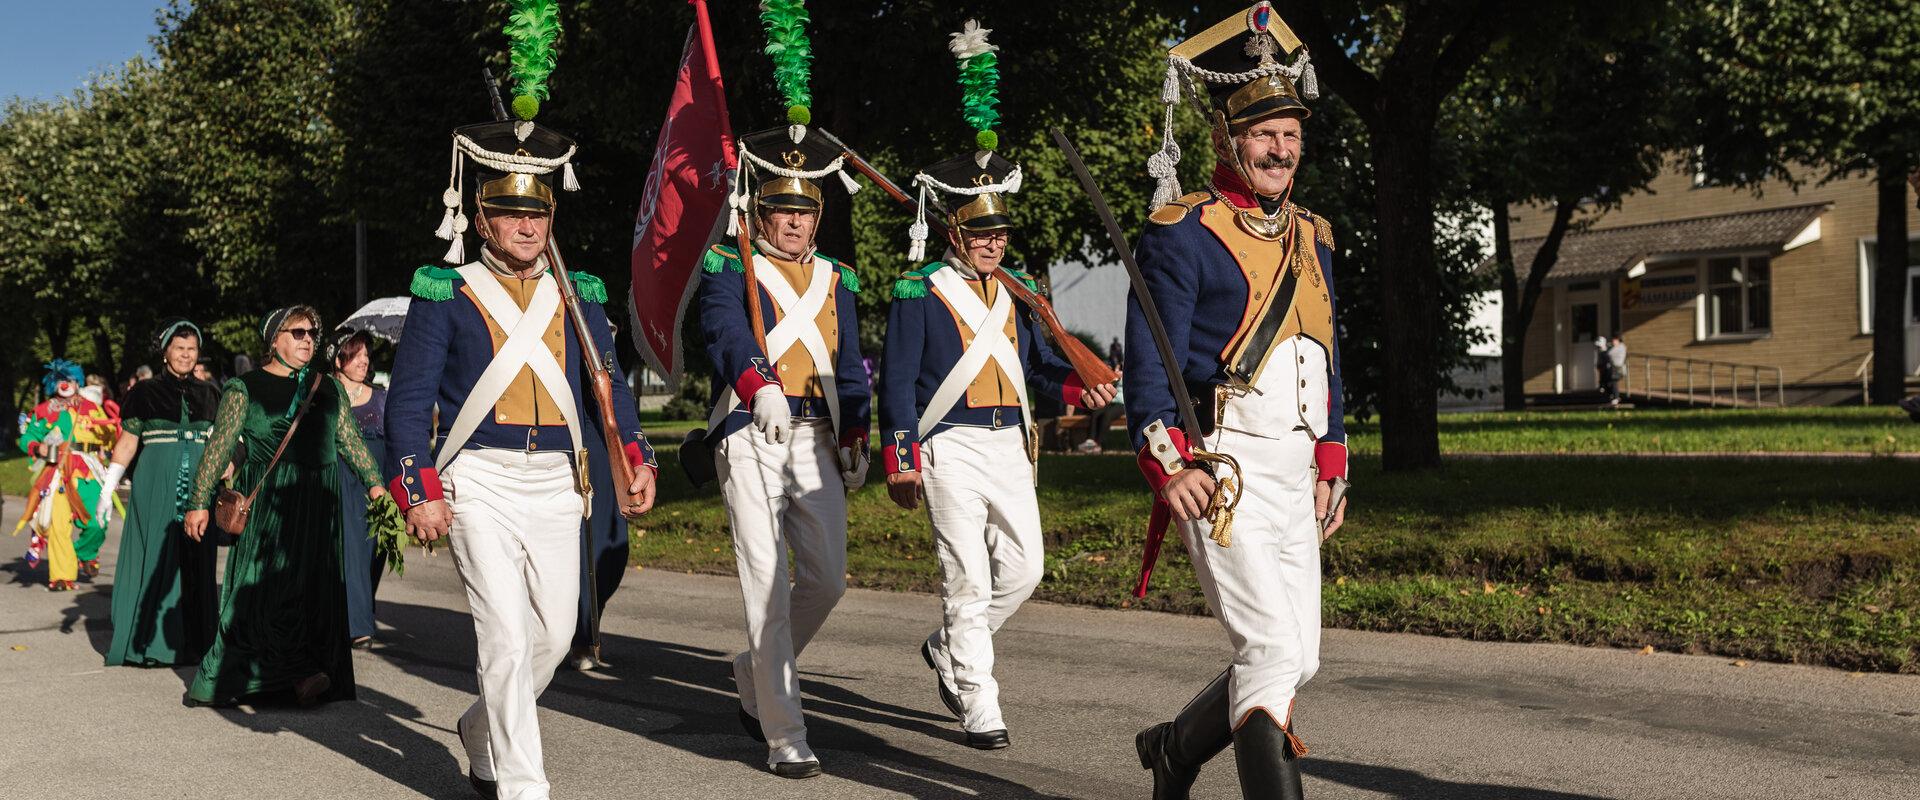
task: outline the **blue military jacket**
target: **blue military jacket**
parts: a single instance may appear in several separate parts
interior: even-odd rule
[[[1157,210],[1136,246],[1136,259],[1162,318],[1174,352],[1180,359],[1179,370],[1196,402],[1211,394],[1215,385],[1227,382],[1224,354],[1250,323],[1259,290],[1272,291],[1272,277],[1286,266],[1279,261],[1243,264],[1220,230],[1231,221],[1232,209],[1207,192],[1196,192]],[[1346,474],[1346,435],[1343,424],[1341,371],[1333,325],[1332,252],[1331,228],[1324,220],[1294,206],[1300,218],[1312,226],[1313,250],[1320,281],[1300,280],[1295,287],[1296,298],[1311,291],[1327,311],[1318,331],[1305,332],[1327,350],[1329,402],[1327,432],[1317,440],[1316,457],[1322,480]],[[1166,374],[1137,297],[1130,292],[1127,311],[1125,372],[1132,377],[1125,392],[1128,421],[1136,449],[1146,445],[1143,429],[1158,420],[1178,434],[1179,418],[1171,389],[1161,376]],[[1141,456],[1142,467],[1156,487],[1162,482],[1148,456]],[[1269,279],[1256,287],[1254,278],[1264,270]]]
[[[715,383],[711,405],[716,406],[725,400],[726,388],[730,385],[741,403],[710,430],[708,440],[717,441],[751,422],[751,399],[756,391],[767,385],[781,386],[794,417],[828,417],[823,395],[811,396],[805,381],[783,380],[782,370],[805,372],[816,381],[811,360],[790,352],[770,359],[755,339],[749,323],[745,269],[734,248],[715,244],[704,257],[697,295],[706,352],[719,378]],[[864,359],[860,351],[855,301],[861,286],[851,266],[820,255],[836,269],[838,280],[831,300],[819,315],[823,336],[834,351],[834,385],[840,413],[838,436],[841,445],[864,450],[873,406]],[[758,287],[763,328],[771,332],[780,322],[779,306],[764,286]]]
[[[973,332],[962,335],[962,325],[949,305],[931,290],[931,275],[953,267],[935,261],[924,268],[904,274],[895,284],[885,341],[880,388],[880,420],[882,459],[888,474],[919,469],[920,419],[936,392],[957,365]],[[1037,331],[1029,314],[1015,311],[1012,324],[1023,375],[1006,377],[1027,382],[1028,386],[1077,406],[1083,388],[1069,363],[1057,355]],[[962,397],[927,434],[928,439],[953,426],[1008,427],[1022,424],[1018,400],[998,392],[994,399]],[[1015,269],[1008,272],[1033,288],[1032,279]],[[990,363],[982,374],[993,380],[994,366]],[[971,287],[990,278],[965,279]]]
[[[404,334],[398,344],[386,406],[387,462],[391,492],[402,509],[444,497],[435,465],[437,444],[451,429],[457,414],[499,347],[499,334],[457,271],[423,265],[415,274]],[[572,445],[564,420],[556,416],[527,419],[502,413],[513,421],[504,423],[491,414],[482,422],[462,449],[486,448],[570,452]],[[617,363],[612,364],[614,413],[629,462],[657,469],[657,460],[640,427],[635,401]],[[553,333],[564,341],[564,358],[560,358],[581,424],[583,438],[597,432],[597,417],[585,391],[578,335],[561,309]],[[598,278],[578,272],[571,272],[588,326],[602,354],[616,353],[612,329],[602,305],[606,300],[605,286]],[[533,403],[533,389],[529,386],[518,391],[525,396],[504,398],[498,406]]]

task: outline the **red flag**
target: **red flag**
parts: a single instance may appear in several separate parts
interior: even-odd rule
[[[684,312],[696,284],[697,269],[715,224],[725,207],[729,176],[735,166],[734,144],[704,0],[693,0],[697,23],[688,32],[677,79],[637,215],[632,249],[631,329],[636,348],[651,367],[676,390],[685,365],[679,339]]]

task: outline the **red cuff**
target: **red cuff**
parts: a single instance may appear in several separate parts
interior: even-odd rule
[[[1348,461],[1348,451],[1345,444],[1337,442],[1323,442],[1316,445],[1315,458],[1319,473],[1318,480],[1324,481],[1347,477]]]
[[[869,433],[866,428],[855,428],[847,431],[840,437],[839,446],[856,452],[868,449]]]
[[[1082,401],[1086,389],[1078,373],[1074,372],[1070,374],[1063,384],[1062,399],[1066,405],[1084,408]]]
[[[920,442],[906,442],[903,438],[891,444],[884,460],[885,473],[889,475],[920,470]]]
[[[41,442],[36,441],[28,443],[27,450],[27,455],[32,458],[40,458],[40,451],[43,446]]]
[[[1153,446],[1151,441],[1137,453],[1137,464],[1150,486],[1156,494],[1171,480],[1173,474],[1166,471],[1161,462],[1150,450]],[[1166,432],[1183,463],[1192,462],[1191,448],[1182,429],[1169,427]]]
[[[437,470],[430,466],[416,470],[405,470],[388,485],[389,492],[403,513],[418,505],[444,498],[442,486],[437,474]]]
[[[752,366],[740,374],[735,380],[733,386],[742,406],[751,410],[751,399],[758,390],[766,386],[780,386],[778,380],[762,359],[754,359]]]

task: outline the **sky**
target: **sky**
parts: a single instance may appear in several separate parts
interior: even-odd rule
[[[156,12],[166,4],[166,0],[1,0],[9,32],[7,46],[0,48],[0,101],[16,96],[48,99],[73,92],[94,75],[138,55],[152,56],[151,36],[157,31]]]

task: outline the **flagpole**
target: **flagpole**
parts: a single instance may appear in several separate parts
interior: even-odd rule
[[[737,168],[737,158],[732,137],[732,131],[725,93],[717,56],[706,0],[688,0],[695,10],[697,31],[700,37],[707,69],[712,78],[717,97],[717,110],[721,127],[723,157],[729,169]]]

